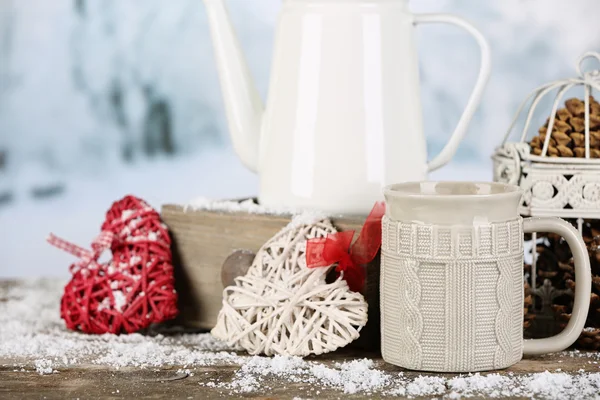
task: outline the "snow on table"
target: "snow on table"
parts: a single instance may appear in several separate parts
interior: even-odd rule
[[[0,392],[20,396],[85,398],[102,396],[125,397],[152,395],[159,397],[190,398],[272,397],[283,398],[327,398],[381,396],[412,398],[456,398],[476,396],[496,397],[573,398],[593,398],[600,393],[600,353],[564,352],[550,356],[528,359],[507,370],[488,374],[430,374],[407,371],[383,362],[378,355],[344,351],[313,358],[248,356],[214,339],[207,333],[182,333],[173,328],[167,333],[155,330],[145,335],[88,335],[67,331],[59,317],[59,302],[64,282],[53,280],[37,280],[22,282],[0,282]]]

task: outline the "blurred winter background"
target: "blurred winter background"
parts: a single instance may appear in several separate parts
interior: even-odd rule
[[[71,257],[45,244],[44,238],[50,230],[85,246],[96,235],[107,206],[128,192],[143,197],[157,208],[164,203],[184,203],[196,197],[223,198],[256,195],[258,178],[244,169],[233,154],[227,131],[204,8],[201,0],[0,0],[0,277],[66,276]],[[586,50],[600,50],[600,0],[523,0],[484,1],[472,0],[415,0],[410,3],[413,12],[449,12],[468,18],[483,31],[493,46],[493,75],[482,104],[455,161],[432,177],[446,179],[491,179],[490,154],[503,135],[519,103],[530,90],[547,81],[573,76],[576,58]],[[418,30],[425,121],[430,154],[436,154],[447,139],[461,113],[478,71],[478,52],[473,40],[457,28],[428,26]],[[230,9],[251,69],[264,97],[268,82],[274,25],[282,0],[228,0]]]

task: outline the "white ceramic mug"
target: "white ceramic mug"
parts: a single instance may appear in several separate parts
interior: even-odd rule
[[[568,223],[558,218],[521,218],[517,211],[522,195],[519,187],[497,183],[453,182],[415,182],[385,187],[386,211],[382,224],[381,318],[382,336],[382,354],[385,361],[408,369],[441,372],[471,372],[506,368],[520,361],[524,354],[540,354],[563,350],[576,341],[584,326],[588,311],[591,291],[591,273],[588,253],[580,234]],[[573,314],[567,326],[559,335],[543,339],[523,340],[523,302],[524,298],[523,245],[523,232],[553,232],[565,238],[571,249],[575,261],[576,284]]]

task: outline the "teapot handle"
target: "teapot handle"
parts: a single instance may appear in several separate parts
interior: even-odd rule
[[[414,16],[414,24],[417,25],[425,23],[442,23],[455,25],[464,29],[475,38],[481,49],[481,61],[479,75],[474,89],[470,97],[465,110],[459,121],[457,126],[449,141],[439,154],[428,163],[428,172],[438,169],[448,163],[457,151],[458,147],[466,132],[469,124],[480,102],[491,72],[491,52],[489,44],[481,32],[468,22],[458,17],[445,14],[423,14]]]

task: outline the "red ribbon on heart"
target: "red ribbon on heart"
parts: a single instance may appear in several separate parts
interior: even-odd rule
[[[48,243],[81,259],[71,267],[71,272],[74,273],[79,269],[92,268],[98,267],[98,259],[104,251],[110,249],[115,239],[114,233],[107,231],[102,231],[93,241],[91,245],[92,249],[90,250],[81,247],[73,243],[55,236],[54,234],[50,234],[47,239]]]
[[[377,202],[366,219],[358,239],[352,244],[355,231],[344,231],[329,235],[325,238],[311,239],[307,241],[306,254],[307,268],[327,267],[337,263],[336,272],[343,272],[345,278],[351,291],[360,291],[364,288],[365,274],[364,265],[372,261],[377,254],[381,245],[381,220],[385,212],[385,203]]]

